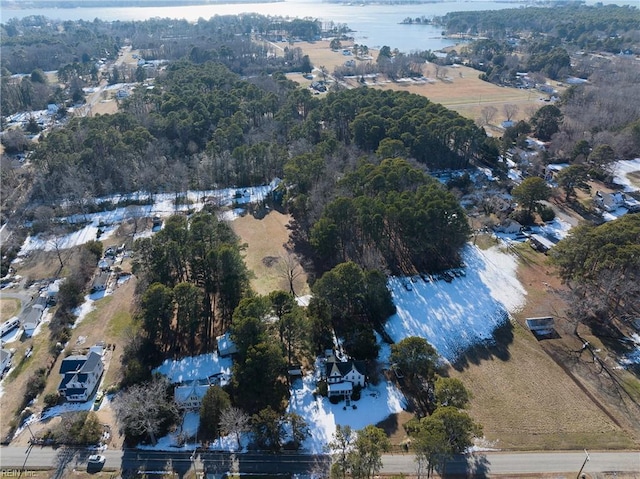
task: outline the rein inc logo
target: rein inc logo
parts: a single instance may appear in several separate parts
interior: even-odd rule
[[[34,471],[23,470],[17,469],[11,469],[9,470],[4,470],[0,471],[0,478],[11,478],[26,477],[24,478],[33,477],[37,477],[37,473]]]

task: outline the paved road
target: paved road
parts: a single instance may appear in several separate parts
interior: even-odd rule
[[[245,454],[238,455],[211,452],[200,454],[193,461],[189,452],[178,451],[160,452],[128,449],[124,451],[118,450],[108,450],[103,453],[106,457],[105,467],[119,469],[138,469],[148,471],[173,470],[183,474],[195,464],[198,471],[217,473],[228,471],[251,473],[295,472],[300,473],[317,470],[319,463],[326,460],[326,456],[301,455]],[[532,453],[511,453],[487,452],[473,454],[467,458],[461,457],[451,462],[446,469],[450,473],[461,473],[475,471],[478,477],[487,477],[492,474],[525,473],[577,473],[586,458],[584,452]],[[0,451],[0,467],[5,468],[68,466],[85,465],[89,452],[70,451],[65,449],[2,447]],[[597,452],[589,451],[590,459],[584,467],[584,473],[623,472],[640,473],[640,452]],[[416,466],[412,455],[384,455],[382,473],[415,473]]]
[[[475,471],[479,477],[493,473],[497,474],[520,473],[577,473],[582,465],[586,457],[584,452],[501,453],[497,452],[476,453],[467,458],[461,457],[451,461],[446,468],[448,473],[461,473]],[[617,472],[640,472],[640,452],[593,452],[589,451],[590,460],[586,464],[583,472],[588,473]],[[395,456],[383,456],[383,472],[388,473],[415,472],[416,468],[413,456],[393,455]]]

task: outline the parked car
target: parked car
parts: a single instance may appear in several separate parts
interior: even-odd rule
[[[100,465],[104,464],[106,459],[104,455],[90,455],[87,461],[88,465]]]

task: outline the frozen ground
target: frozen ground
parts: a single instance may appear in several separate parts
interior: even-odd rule
[[[216,374],[223,374],[229,376],[231,373],[232,362],[230,358],[219,358],[216,352],[196,356],[186,357],[179,360],[166,359],[160,366],[152,371],[155,373],[159,373],[165,376],[172,383],[180,383],[191,380],[206,379]]]
[[[31,251],[38,250],[53,251],[57,249],[65,249],[84,244],[97,238],[98,230],[103,231],[99,239],[104,240],[113,234],[121,223],[129,218],[158,216],[162,218],[168,217],[178,212],[190,210],[197,211],[201,210],[208,201],[221,206],[240,205],[262,201],[281,181],[277,178],[268,185],[242,188],[229,188],[220,190],[200,191],[189,191],[182,195],[177,195],[172,193],[153,195],[153,204],[136,206],[121,207],[96,213],[74,215],[58,219],[69,224],[83,224],[84,226],[76,231],[67,235],[54,237],[34,236],[27,237],[17,257],[25,256]],[[130,199],[138,200],[148,198],[146,193],[135,193],[130,195],[117,195],[97,199],[95,204],[113,204]],[[222,218],[229,220],[234,218],[243,212],[242,208],[235,208],[222,214]],[[175,205],[175,201],[177,197],[181,198],[183,204]]]
[[[638,189],[637,183],[633,184],[627,175],[633,172],[640,173],[640,157],[632,160],[622,160],[617,162],[615,168],[614,182],[624,186],[624,191],[637,191]]]
[[[405,286],[406,278],[391,278],[388,283],[398,312],[387,321],[386,330],[395,342],[410,336],[418,336],[426,338],[446,360],[453,361],[465,349],[477,342],[491,339],[494,329],[508,320],[508,313],[516,311],[524,304],[526,292],[516,277],[517,259],[496,246],[484,251],[469,244],[465,249],[463,257],[466,265],[466,276],[457,278],[448,283],[443,280],[426,282],[420,278],[413,278],[417,281],[412,283],[410,292]]]
[[[386,381],[382,381],[377,385],[369,385],[361,391],[361,400],[351,402],[353,406],[346,407],[344,401],[335,405],[330,403],[327,398],[319,396],[315,397],[313,393],[319,376],[316,370],[316,374],[309,374],[295,382],[292,387],[288,412],[294,412],[302,416],[308,424],[311,435],[303,445],[304,449],[312,453],[321,453],[325,445],[332,440],[337,424],[350,426],[355,430],[361,429],[371,424],[375,424],[385,419],[391,414],[401,412],[406,404],[404,396],[394,385]]]

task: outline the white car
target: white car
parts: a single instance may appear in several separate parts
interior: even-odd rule
[[[104,464],[105,460],[106,460],[105,456],[101,455],[90,455],[87,461],[89,465],[99,465]]]

